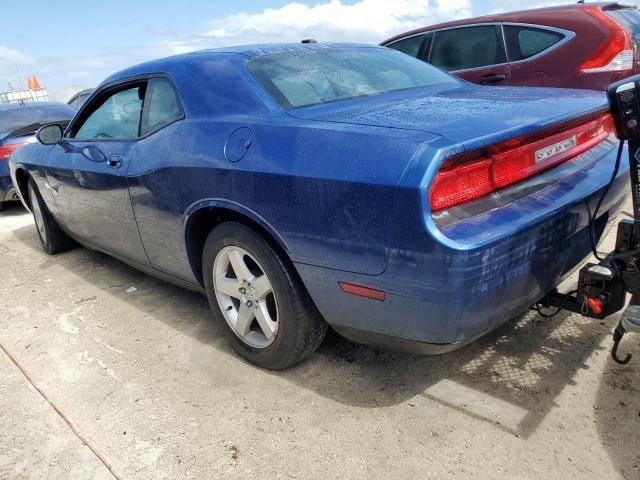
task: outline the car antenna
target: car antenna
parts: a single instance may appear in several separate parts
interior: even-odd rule
[[[310,38],[306,38],[308,39],[304,39],[300,42],[303,44],[316,44],[318,43],[316,39]]]

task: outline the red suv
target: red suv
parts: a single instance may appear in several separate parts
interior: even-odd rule
[[[586,5],[579,4],[500,14],[457,21],[424,28],[393,37],[381,44],[421,59],[472,82],[483,84],[584,88],[603,90],[611,83],[636,73],[640,73],[640,12],[636,7],[617,3],[594,3]]]

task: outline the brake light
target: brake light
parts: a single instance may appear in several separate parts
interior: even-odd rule
[[[605,13],[597,7],[585,7],[585,10],[607,28],[609,32],[607,36],[596,50],[579,66],[579,71],[583,73],[588,73],[609,72],[631,70],[633,66],[634,52],[632,43],[629,34],[621,26]]]
[[[448,165],[450,161],[445,162],[442,169],[436,176],[431,188],[431,207],[433,211],[468,202],[491,193],[494,189],[491,177],[491,160],[486,158],[458,165],[452,168]]]
[[[536,136],[510,140],[478,151],[450,158],[444,163],[432,182],[430,193],[431,210],[435,212],[480,198],[500,189],[574,158],[597,145],[610,136],[613,131],[613,119],[608,113],[576,126],[564,126]]]
[[[4,160],[8,159],[15,150],[24,145],[24,143],[15,143],[17,144],[0,145],[0,160]]]

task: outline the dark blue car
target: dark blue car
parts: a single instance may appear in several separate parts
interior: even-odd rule
[[[63,133],[58,126],[43,127],[37,135],[41,143],[20,149],[11,159],[12,174],[21,196],[34,215],[42,245],[49,254],[61,253],[77,242],[113,256],[151,274],[207,294],[215,317],[235,349],[252,363],[274,369],[287,367],[309,355],[321,342],[328,325],[354,341],[437,354],[458,348],[514,317],[554,287],[590,253],[589,217],[613,170],[617,147],[604,94],[590,91],[482,87],[465,82],[397,51],[373,46],[306,44],[239,47],[198,52],[150,62],[115,74],[96,89]],[[621,168],[593,224],[597,240],[624,200],[629,171]]]
[[[65,127],[73,117],[75,110],[63,104],[58,103],[36,102],[37,103],[14,104],[0,104],[0,211],[4,203],[18,199],[16,192],[12,184],[7,161],[13,152],[25,144],[36,142],[35,133],[43,125],[56,122]]]

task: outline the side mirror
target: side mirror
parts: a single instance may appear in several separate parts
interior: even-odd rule
[[[42,127],[36,132],[36,137],[39,142],[44,145],[55,145],[61,143],[63,136],[63,130],[61,126],[57,124],[50,124]]]

